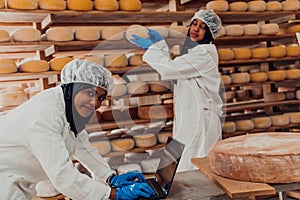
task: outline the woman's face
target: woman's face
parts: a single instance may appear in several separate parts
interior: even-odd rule
[[[205,35],[206,30],[205,29],[206,25],[203,21],[199,19],[195,19],[192,23],[190,29],[190,39],[195,42],[197,42],[203,39]]]
[[[105,99],[106,95],[106,91],[103,89],[99,87],[93,87],[91,88],[83,89],[79,91],[76,95],[74,99],[74,106],[76,110],[82,117],[86,117],[93,113],[95,109],[97,109],[101,106],[101,102]]]

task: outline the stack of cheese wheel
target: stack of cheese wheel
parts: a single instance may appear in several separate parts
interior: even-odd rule
[[[298,133],[286,132],[267,132],[265,133],[248,134],[246,135],[233,137],[217,142],[209,153],[209,162],[211,170],[216,174],[231,179],[250,182],[271,183],[284,183],[299,182],[300,180],[298,175],[300,172],[299,168],[300,162],[299,156],[300,152],[299,148],[300,136]]]
[[[85,55],[85,56],[81,58],[81,59],[93,62],[98,64],[102,66],[104,66],[104,60],[103,56],[93,55]]]
[[[57,41],[59,42],[70,41],[74,40],[74,30],[73,32],[72,28],[66,27],[50,27],[46,32],[46,39],[49,41]]]
[[[75,31],[75,37],[77,40],[84,41],[95,41],[100,39],[100,29],[97,27],[78,27]]]
[[[256,83],[262,83],[268,80],[268,74],[265,72],[253,72],[255,73],[250,73],[250,81]]]
[[[300,79],[300,69],[288,69],[287,71],[286,69],[287,79],[292,80],[296,80]]]
[[[168,34],[170,38],[186,38],[187,32],[188,32],[188,28],[185,26],[183,26],[171,25],[168,30],[169,30]]]
[[[230,75],[232,79],[232,82],[237,84],[248,83],[250,82],[250,77],[249,73],[245,72],[241,72],[243,73],[234,73]]]
[[[50,69],[54,71],[61,71],[64,66],[69,62],[73,60],[73,58],[71,57],[56,57],[54,58],[49,61]]]
[[[289,117],[289,122],[292,123],[296,124],[300,123],[300,112],[294,112],[290,113],[287,113],[283,114]]]
[[[282,9],[282,4],[280,2],[276,1],[270,1],[266,3],[266,10],[269,11],[281,11]]]
[[[246,24],[242,26],[243,30],[243,34],[248,36],[259,35],[260,33],[260,26],[257,24]]]
[[[94,2],[94,6],[96,10],[109,11],[117,11],[119,8],[119,4],[117,0],[95,0]]]
[[[236,25],[229,25],[225,26],[225,31],[227,36],[242,36],[243,34],[243,26],[238,24],[234,24]]]
[[[209,1],[206,5],[206,9],[211,9],[215,11],[219,11],[221,12],[228,11],[229,7],[229,5],[227,1]]]
[[[140,0],[119,0],[119,2],[120,10],[125,11],[140,11],[142,8],[142,4]]]
[[[135,146],[138,147],[151,147],[157,144],[157,138],[155,134],[151,133],[148,133],[144,134],[137,134],[133,136],[133,138],[135,142]]]
[[[128,62],[130,66],[139,66],[145,64],[145,63],[142,58],[143,55],[141,54],[135,54],[133,55],[128,58]]]
[[[265,59],[269,57],[269,52],[268,48],[264,47],[257,47],[259,48],[255,48],[251,49],[251,52],[252,58],[257,59]]]
[[[50,67],[47,61],[43,60],[30,60],[25,62],[18,66],[20,67],[17,69],[21,72],[33,72],[31,73],[40,72],[44,72],[49,70],[50,68]]]
[[[222,61],[229,61],[234,59],[234,54],[233,50],[229,49],[219,49],[217,50],[218,52],[219,60]]]
[[[122,40],[124,37],[124,27],[114,26],[105,26],[107,27],[102,27],[101,30],[101,38],[104,40]]]
[[[143,94],[147,93],[149,90],[149,84],[144,82],[134,82],[130,83],[127,83],[128,93],[132,95],[136,95]]]
[[[281,81],[286,79],[287,75],[286,71],[284,70],[272,70],[274,71],[270,71],[266,72],[268,73],[268,79],[271,81]]]
[[[143,38],[148,38],[149,36],[148,31],[146,27],[141,25],[134,24],[129,26],[128,25],[126,32],[125,31],[125,36],[128,41],[132,43],[133,36],[132,35],[134,34],[139,36]]]
[[[158,93],[166,92],[166,91],[170,89],[170,82],[168,81],[151,81],[153,82],[149,82],[149,87],[151,92]]]
[[[282,92],[278,92],[280,93],[265,93],[264,96],[264,101],[267,102],[271,102],[284,101],[285,99],[285,94]]]
[[[242,12],[247,10],[248,6],[246,2],[238,1],[236,2],[231,2],[229,5],[229,10],[231,11]]]
[[[125,165],[120,165],[117,169],[117,173],[120,175],[126,173],[130,171],[137,171],[142,173],[142,169],[140,165],[138,164],[123,164]]]
[[[38,0],[6,0],[8,8],[14,9],[27,10],[31,10],[38,9]]]
[[[221,75],[221,79],[223,84],[226,85],[230,85],[232,82],[232,78],[228,75]]]
[[[248,11],[250,11],[261,12],[266,10],[266,2],[261,0],[253,0],[255,1],[250,1],[246,4],[248,4],[247,8],[248,6]]]
[[[250,119],[252,120],[254,124],[254,128],[259,129],[263,129],[270,128],[272,125],[272,121],[270,117],[257,117]]]
[[[16,66],[16,61],[12,59],[0,59],[0,74],[5,74],[14,73],[18,71],[17,64]]]
[[[290,33],[294,34],[298,32],[300,32],[300,25],[291,25],[293,26],[289,26],[287,29],[287,32]]]
[[[41,35],[40,31],[34,28],[29,27],[27,28],[20,28],[13,31],[12,36],[12,37],[14,41],[29,42],[40,41],[41,39]]]
[[[126,67],[128,66],[128,62],[127,57],[123,54],[108,54],[110,55],[105,55],[104,58],[104,63],[106,67],[109,67],[114,68],[112,67],[119,68]]]
[[[254,125],[253,121],[250,120],[250,119],[247,119],[243,120],[239,120],[235,121],[236,127],[237,130],[240,131],[249,131],[254,129]]]
[[[66,4],[65,0],[39,0],[39,8],[45,10],[65,10],[66,8]]]
[[[102,156],[111,152],[111,145],[109,141],[107,140],[98,140],[100,141],[95,141],[91,142],[91,146],[95,147],[98,151],[98,153]]]
[[[287,11],[298,11],[300,8],[300,2],[297,0],[285,0],[287,1],[283,1],[281,2],[282,6],[282,10]]]
[[[151,120],[154,119],[162,119],[173,118],[173,104],[165,104],[163,105],[142,106],[139,106],[138,109],[138,117],[141,119]]]
[[[9,42],[11,39],[9,32],[8,32],[5,30],[0,30],[0,42]]]
[[[236,126],[235,122],[231,121],[227,121],[223,123],[222,130],[223,133],[227,134],[236,132]]]
[[[285,115],[273,115],[275,116],[270,116],[270,117],[272,121],[272,126],[285,126],[289,124],[289,116]]]
[[[90,0],[67,0],[67,6],[69,10],[82,11],[86,11],[93,10],[93,2]]]
[[[278,46],[268,47],[269,52],[269,56],[272,58],[281,58],[285,56],[286,54],[286,49],[285,47],[281,45],[282,46]]]
[[[117,139],[111,140],[111,144],[113,152],[114,151],[128,151],[133,149],[135,145],[134,140],[131,138],[121,138]]]
[[[251,50],[247,48],[234,48],[233,51],[234,51],[235,59],[238,60],[245,60],[250,59],[252,55],[251,54]]]
[[[300,55],[300,46],[296,44],[292,44],[294,45],[288,45],[286,48],[286,56],[297,57],[299,57]]]
[[[274,35],[278,33],[279,31],[279,25],[275,23],[271,23],[267,24],[264,24],[260,25],[260,33],[263,35]]]

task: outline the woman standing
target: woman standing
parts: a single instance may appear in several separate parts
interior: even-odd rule
[[[186,147],[177,171],[183,171],[197,169],[191,162],[191,158],[207,156],[210,149],[215,142],[221,138],[221,127],[220,116],[222,112],[222,100],[219,94],[221,80],[218,71],[218,57],[217,50],[213,42],[220,33],[222,25],[219,17],[215,14],[213,10],[200,10],[194,14],[187,35],[181,54],[181,55],[172,60],[169,53],[169,49],[165,41],[156,31],[149,29],[149,38],[144,39],[134,34],[132,41],[139,47],[147,49],[142,59],[160,73],[162,80],[176,80],[174,87],[174,105],[175,115],[173,131],[173,137],[184,143]]]

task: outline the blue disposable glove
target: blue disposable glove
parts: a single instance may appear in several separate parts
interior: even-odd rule
[[[148,33],[150,37],[150,38],[154,44],[155,43],[158,42],[164,39],[157,31],[149,28],[146,29],[148,29]]]
[[[135,34],[132,35],[133,39],[131,39],[131,42],[135,43],[136,45],[137,46],[144,49],[145,50],[147,50],[153,43],[151,39],[149,38],[143,38]]]
[[[139,197],[145,197],[147,198],[155,194],[155,193],[151,187],[146,183],[141,183],[135,182],[135,183],[125,186],[121,188],[117,188],[117,192],[116,197],[117,200],[131,200],[135,199]]]
[[[125,185],[130,185],[137,182],[144,182],[146,181],[144,175],[138,171],[130,171],[124,174],[113,176],[110,182],[111,186],[118,187],[123,187]],[[137,181],[134,180],[138,179],[137,180]]]

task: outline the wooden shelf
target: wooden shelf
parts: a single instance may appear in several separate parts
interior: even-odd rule
[[[219,67],[228,67],[230,65],[243,65],[247,64],[264,63],[272,62],[289,61],[296,61],[300,59],[299,57],[284,57],[280,58],[275,58],[259,59],[241,60],[224,61],[220,61],[219,63]]]
[[[45,71],[47,72],[31,73],[18,73],[4,74],[0,74],[0,82],[18,81],[19,80],[35,80],[47,78],[57,78],[57,76],[61,73],[58,71]]]
[[[255,83],[251,82],[242,84],[236,84],[224,85],[223,88],[242,87],[247,86],[255,86],[259,85],[259,86],[271,84],[290,84],[292,83],[294,87],[299,81],[298,79],[296,80],[291,80],[275,81],[267,81],[260,83]]]

